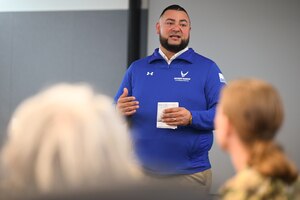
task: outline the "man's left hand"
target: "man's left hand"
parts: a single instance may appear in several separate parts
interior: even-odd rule
[[[162,117],[162,121],[169,125],[178,126],[186,126],[190,124],[190,119],[191,121],[192,116],[190,112],[190,111],[183,107],[177,107],[175,108],[169,108],[164,110]]]

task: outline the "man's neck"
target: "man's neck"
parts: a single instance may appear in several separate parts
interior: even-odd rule
[[[169,60],[177,53],[171,52],[169,51],[162,46],[160,44],[160,48],[161,50],[165,55],[168,59]]]

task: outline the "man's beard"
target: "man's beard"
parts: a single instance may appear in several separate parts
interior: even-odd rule
[[[159,34],[160,43],[164,48],[171,52],[176,53],[182,50],[188,46],[189,41],[189,37],[185,40],[182,39],[180,44],[178,45],[173,45],[168,43],[168,39],[166,38],[164,38],[160,35]]]

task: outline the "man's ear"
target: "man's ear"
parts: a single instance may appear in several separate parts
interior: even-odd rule
[[[156,33],[159,34],[160,34],[160,25],[158,21],[156,24]]]

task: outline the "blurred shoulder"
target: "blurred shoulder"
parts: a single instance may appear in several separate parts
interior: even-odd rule
[[[282,182],[282,181],[269,178],[263,176],[256,171],[252,169],[245,169],[237,174],[237,175],[225,183],[225,185],[220,189],[221,198],[225,200],[234,199],[250,199],[248,200],[255,199],[287,199],[287,185]]]
[[[289,200],[296,200],[300,199],[300,180],[299,175],[297,181],[293,185],[289,187]]]

